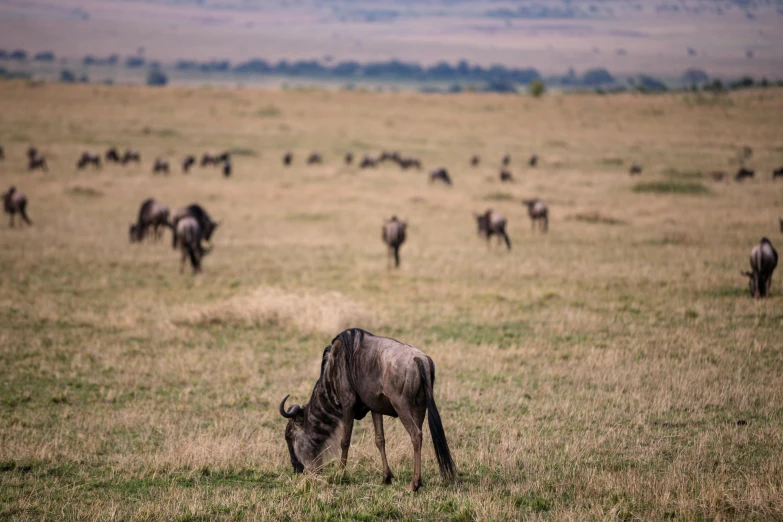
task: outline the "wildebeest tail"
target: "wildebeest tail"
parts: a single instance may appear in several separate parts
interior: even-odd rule
[[[26,201],[22,201],[20,205],[19,206],[19,211],[22,218],[28,225],[32,225],[33,224],[31,220],[29,218],[26,213]]]
[[[457,473],[456,466],[451,456],[444,430],[433,395],[434,373],[434,363],[428,358],[433,374],[429,376],[423,363],[419,358],[415,358],[421,379],[424,384],[426,400],[428,423],[433,444],[441,475],[444,479],[454,481],[457,477]]]
[[[200,264],[199,257],[196,250],[196,246],[194,245],[193,241],[186,241],[185,246],[191,262],[192,266],[195,270],[200,270]]]
[[[399,252],[399,245],[398,245],[394,247],[394,249],[395,267],[399,267],[400,263]]]

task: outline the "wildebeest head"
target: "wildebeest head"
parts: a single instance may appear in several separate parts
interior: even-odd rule
[[[489,232],[489,217],[492,210],[489,210],[483,214],[473,214],[477,221],[478,230],[478,234],[482,236],[486,236]]]
[[[285,410],[285,403],[289,396],[287,395],[280,404],[280,415],[289,420],[285,430],[285,438],[287,445],[292,466],[296,473],[302,473],[305,468],[302,462],[297,456],[298,440],[302,438],[304,421],[307,405],[303,408],[295,404]]]
[[[138,236],[140,236],[139,229],[136,224],[131,224],[129,228],[129,241],[132,243],[136,242],[141,241],[141,237]]]

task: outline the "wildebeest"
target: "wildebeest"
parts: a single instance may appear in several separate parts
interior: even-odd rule
[[[330,449],[330,442],[341,428],[340,446],[341,450],[340,469],[345,468],[349,451],[354,420],[361,420],[371,411],[375,433],[375,443],[381,455],[383,470],[383,483],[390,484],[394,477],[386,458],[383,416],[398,417],[411,438],[414,452],[414,467],[410,489],[415,492],[422,486],[421,471],[422,426],[426,415],[440,472],[444,479],[452,481],[457,477],[456,465],[452,459],[439,413],[433,395],[435,379],[435,365],[428,356],[413,346],[385,337],[380,337],[356,328],[341,332],[323,351],[320,374],[308,403],[301,406],[294,404],[285,409],[286,395],[279,407],[280,414],[289,421],[284,432],[291,463],[295,471],[301,473],[306,469],[317,472],[323,466],[323,454]]]
[[[37,155],[39,156],[29,157],[28,160],[28,170],[33,171],[37,169],[43,170],[44,172],[48,172],[47,162],[43,156]]]
[[[399,250],[406,238],[406,232],[407,222],[398,220],[397,216],[391,216],[393,217],[382,226],[382,239],[388,247],[388,259],[394,258],[395,267],[399,267],[400,261],[399,254]]]
[[[232,172],[232,166],[230,161],[226,160],[223,164],[222,171],[224,177],[230,177]]]
[[[112,147],[107,150],[105,157],[106,162],[120,163],[121,159],[118,151],[116,147]]]
[[[509,165],[510,163],[510,156],[511,155],[507,154],[503,157],[502,161],[502,165],[505,167]]]
[[[353,155],[351,152],[347,152],[344,157],[344,160],[346,165],[350,165],[353,163],[353,159],[354,159]]]
[[[433,170],[430,174],[430,183],[432,183],[439,180],[445,183],[450,186],[452,185],[451,179],[446,169],[444,168],[440,168]]]
[[[307,160],[307,164],[310,165],[316,164],[320,164],[323,162],[322,157],[319,153],[315,152],[314,152],[309,155],[309,156]]]
[[[543,202],[537,198],[527,200],[523,200],[522,203],[527,206],[529,216],[531,220],[531,225],[534,230],[536,222],[540,222],[540,229],[543,233],[548,231],[548,206]]]
[[[209,253],[210,249],[202,245],[203,233],[197,219],[192,216],[185,216],[177,222],[175,233],[179,243],[182,254],[180,266],[180,273],[184,272],[184,266],[187,258],[189,257],[194,274],[201,272],[201,260],[203,256]]]
[[[211,165],[215,166],[219,164],[220,160],[218,159],[218,155],[210,153],[204,152],[201,158],[200,166],[203,167]]]
[[[501,182],[512,182],[513,178],[512,173],[508,170],[504,168],[500,171],[499,177]]]
[[[783,167],[781,167],[773,171],[773,180],[779,177],[783,177]]]
[[[779,218],[780,224],[780,228],[782,234],[783,232],[783,218]]]
[[[289,151],[284,154],[283,158],[283,162],[284,166],[290,166],[292,162],[293,158],[293,153]]]
[[[162,234],[161,227],[165,228],[169,226],[169,209],[166,205],[151,198],[147,198],[141,205],[139,210],[136,224],[130,224],[129,234],[130,242],[141,242],[147,234],[147,230],[151,227],[153,228],[153,240],[159,240]]]
[[[538,162],[538,158],[537,154],[532,154],[530,157],[528,162],[529,166],[534,167],[536,167]]]
[[[744,145],[739,153],[740,161],[748,159],[752,156],[753,152],[753,150],[750,146]]]
[[[367,155],[365,155],[362,160],[359,166],[361,169],[370,168],[375,168],[377,165],[377,160]]]
[[[632,175],[639,175],[641,174],[643,169],[641,165],[637,163],[632,163],[632,164],[629,169],[629,174]]]
[[[39,152],[36,146],[29,146],[26,152],[26,153],[28,160],[32,160],[38,157]]]
[[[0,147],[0,160],[4,160],[5,159],[5,155],[4,148],[1,144]]]
[[[509,251],[511,248],[511,243],[506,231],[507,220],[503,215],[489,208],[484,214],[475,215],[477,222],[479,235],[486,237],[488,248],[491,244],[490,240],[492,235],[498,235],[498,242],[502,236]]]
[[[767,297],[770,291],[772,275],[776,267],[778,260],[778,255],[768,238],[763,237],[758,245],[753,246],[750,257],[751,272],[742,272],[742,274],[749,277],[749,287],[751,296],[760,298]]]
[[[138,151],[131,149],[127,149],[122,157],[121,162],[123,165],[127,165],[129,162],[140,163],[140,154]]]
[[[383,151],[378,158],[379,162],[391,161],[395,161],[399,160],[400,156],[399,152],[396,151],[392,152],[387,151]]]
[[[470,162],[471,166],[475,167],[479,165],[480,161],[480,157],[477,155],[473,155],[471,158]]]
[[[211,238],[219,223],[213,221],[206,211],[199,205],[199,204],[193,203],[185,207],[179,209],[171,216],[171,224],[173,232],[172,247],[176,249],[178,245],[177,228],[178,222],[182,219],[188,216],[195,218],[198,222],[202,238],[207,242],[211,241]]]
[[[182,169],[184,174],[187,174],[192,166],[196,163],[196,159],[195,156],[191,155],[186,155],[183,160],[182,163]]]
[[[158,157],[155,161],[153,166],[152,173],[155,174],[161,172],[165,174],[169,174],[169,161],[164,158]]]
[[[404,170],[411,168],[421,169],[421,163],[419,159],[412,157],[397,157],[395,160],[398,165]]]
[[[92,165],[97,168],[101,168],[101,159],[99,155],[88,151],[84,151],[81,155],[76,165],[79,170],[83,169],[86,165]]]
[[[24,222],[31,226],[32,224],[26,213],[27,199],[25,195],[17,190],[15,186],[11,186],[7,192],[3,194],[4,211],[10,215],[10,221],[9,226],[14,228],[14,218],[16,213],[19,213]]]
[[[741,181],[746,178],[753,178],[755,175],[755,171],[742,166],[738,171],[735,176],[735,181]]]
[[[710,173],[711,178],[715,181],[718,182],[722,181],[726,176],[727,175],[725,172],[719,171],[714,171]]]
[[[217,159],[219,163],[224,163],[230,161],[230,152],[226,151],[221,153],[221,154],[217,156]]]

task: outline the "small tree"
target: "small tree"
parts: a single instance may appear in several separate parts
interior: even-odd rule
[[[541,97],[545,93],[546,89],[545,84],[540,80],[535,80],[529,84],[529,93],[533,96],[537,98]]]
[[[158,68],[151,68],[148,73],[146,81],[147,85],[154,86],[164,86],[168,83],[168,79],[166,75]]]

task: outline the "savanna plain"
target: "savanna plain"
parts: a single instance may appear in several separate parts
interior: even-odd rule
[[[0,514],[2,520],[279,520],[392,519],[429,520],[782,520],[783,512],[783,289],[776,273],[770,299],[752,300],[740,270],[747,270],[750,249],[763,235],[783,246],[778,220],[783,214],[783,182],[772,181],[771,170],[783,166],[783,89],[725,94],[499,96],[467,93],[453,96],[389,93],[63,85],[0,82],[1,189],[14,185],[28,196],[31,227],[0,225]],[[295,475],[288,460],[278,403],[289,392],[296,403],[306,402],[318,376],[321,351],[341,329],[354,326],[416,345],[435,360],[435,396],[459,473],[459,483],[447,484],[439,476],[426,427],[422,490],[409,493],[413,449],[399,420],[386,421],[387,451],[397,482],[384,487],[370,418],[356,423],[347,469],[341,473],[333,461],[318,475]],[[128,229],[143,199],[153,196],[173,209],[199,201],[220,224],[200,275],[182,274],[168,235],[159,243],[129,244]],[[376,154],[385,149],[421,157],[425,169],[402,171],[390,164],[366,170],[342,164],[343,153]],[[75,160],[84,149],[104,153],[109,146],[139,148],[142,164],[76,171]],[[478,238],[473,214],[490,208],[505,213],[513,247],[510,251]],[[400,269],[388,269],[380,225],[393,214],[410,221]],[[178,160],[187,153],[232,151],[234,172],[228,180],[212,167],[181,174]],[[738,150],[751,145],[756,180],[714,182],[712,170],[736,171]],[[549,234],[532,231],[520,199],[536,196],[550,204]],[[33,143],[49,161],[49,173],[27,173],[24,150]],[[427,170],[443,165],[453,175],[454,187],[428,183]],[[509,152],[515,183],[499,183],[499,162]],[[172,159],[170,176],[150,174],[156,155]],[[305,166],[306,153],[321,151],[324,165]],[[290,148],[295,165],[284,169],[279,158]],[[642,176],[628,176],[631,161],[644,165]],[[524,162],[533,151],[541,157],[536,169]],[[483,157],[478,168],[468,165],[472,153]]]

